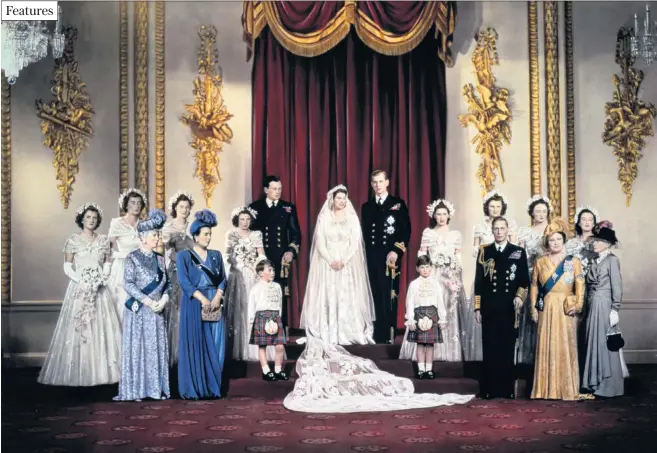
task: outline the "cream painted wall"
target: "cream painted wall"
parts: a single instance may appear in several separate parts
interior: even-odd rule
[[[82,80],[86,83],[95,113],[93,122],[94,136],[79,158],[79,169],[69,207],[65,210],[60,200],[52,162],[53,152],[43,145],[39,119],[36,115],[35,99],[51,100],[50,85],[53,60],[49,57],[24,69],[12,90],[12,301],[29,301],[62,300],[68,282],[62,271],[63,255],[62,251],[66,239],[78,230],[74,222],[77,206],[92,201],[99,204],[104,210],[104,217],[99,231],[106,234],[110,218],[116,216],[119,187],[119,86],[118,82],[119,66],[119,2],[67,2],[61,4],[66,23],[79,27],[76,51]]]
[[[643,9],[643,2],[574,2],[574,34],[578,204],[590,204],[598,208],[603,217],[614,222],[624,247],[618,253],[622,260],[625,281],[626,307],[621,315],[628,361],[654,361],[657,353],[657,336],[653,327],[657,321],[657,289],[650,267],[657,248],[650,234],[655,220],[654,210],[646,209],[657,188],[657,138],[650,139],[641,164],[632,206],[627,209],[616,177],[617,167],[610,148],[603,145],[600,139],[604,122],[604,104],[612,98],[611,75],[619,70],[614,61],[615,38],[618,27],[631,21],[630,13]],[[234,117],[229,121],[235,138],[220,157],[223,180],[216,188],[212,208],[221,220],[213,239],[213,246],[223,250],[223,237],[229,226],[229,213],[234,207],[251,201],[250,157],[251,139],[251,64],[245,61],[245,46],[242,41],[241,2],[167,2],[166,11],[166,199],[179,189],[190,191],[197,201],[195,208],[204,208],[200,184],[193,176],[194,162],[188,129],[178,121],[185,104],[193,102],[192,85],[197,69],[198,29],[201,24],[215,25],[219,32],[217,47],[224,78],[224,101]],[[456,205],[457,213],[452,225],[464,235],[465,285],[469,293],[475,262],[470,253],[473,225],[483,219],[480,188],[474,176],[479,162],[469,142],[474,132],[459,125],[457,115],[467,110],[461,92],[463,84],[474,83],[470,59],[476,31],[483,27],[495,27],[499,33],[498,48],[501,65],[493,69],[499,85],[512,90],[512,144],[501,151],[506,182],[497,185],[506,195],[510,204],[509,215],[523,225],[529,221],[524,206],[530,195],[529,156],[529,88],[526,2],[458,2],[459,14],[454,43],[456,66],[447,70],[448,119],[446,197]],[[75,230],[73,209],[64,210],[59,202],[51,163],[51,152],[43,146],[33,105],[36,98],[49,96],[50,60],[26,68],[12,92],[13,124],[13,301],[61,300],[67,283],[61,270],[61,251],[65,238]],[[72,207],[90,199],[103,205],[107,215],[101,230],[106,233],[110,217],[116,215],[116,198],[118,191],[118,3],[105,2],[64,3],[66,19],[81,28],[78,49],[81,73],[88,86],[96,111],[96,136],[80,160],[81,171],[76,183]],[[25,357],[38,357],[46,350],[58,311],[48,306],[22,308],[19,303],[12,308],[11,337],[20,339],[17,351]],[[539,51],[541,86],[541,148],[545,154],[543,36],[543,12],[539,6]],[[647,70],[641,96],[657,104],[657,66]],[[3,307],[3,339],[8,335],[6,328],[9,310]],[[545,161],[543,156],[543,187],[545,191]],[[559,25],[560,41],[563,42],[563,25]],[[565,156],[565,139],[561,148]]]
[[[234,208],[251,202],[251,63],[246,63],[246,48],[242,40],[242,2],[195,2],[192,8],[189,3],[169,2],[166,6],[166,149],[166,189],[167,199],[180,189],[190,192],[196,201],[195,210],[204,208],[205,204],[198,179],[193,178],[195,167],[192,148],[188,144],[192,138],[188,128],[178,121],[185,105],[193,102],[193,81],[197,74],[197,54],[200,42],[197,33],[201,25],[213,25],[218,29],[217,44],[224,85],[223,92],[225,104],[234,117],[228,122],[235,136],[231,144],[225,146],[220,163],[222,181],[216,186],[211,209],[218,215],[219,225],[213,232],[212,246],[223,250],[225,233],[230,227],[230,213]]]

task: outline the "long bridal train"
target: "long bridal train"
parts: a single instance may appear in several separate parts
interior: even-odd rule
[[[475,395],[443,394],[416,394],[412,381],[380,370],[371,360],[352,355],[337,344],[372,344],[372,323],[374,316],[372,293],[369,286],[362,234],[359,219],[347,195],[346,187],[340,185],[328,192],[326,201],[318,217],[311,253],[311,263],[301,319],[307,334],[306,346],[296,364],[297,379],[293,391],[285,397],[283,405],[289,410],[316,413],[341,413],[403,410],[468,403]]]

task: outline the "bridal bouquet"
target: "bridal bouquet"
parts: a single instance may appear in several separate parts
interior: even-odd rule
[[[81,288],[86,292],[90,292],[95,293],[99,287],[105,284],[104,278],[100,269],[95,267],[90,267],[82,270],[80,274],[80,279],[79,284]]]
[[[439,254],[433,258],[433,264],[438,267],[444,267],[455,270],[459,270],[460,266],[459,262],[452,256],[443,254]]]

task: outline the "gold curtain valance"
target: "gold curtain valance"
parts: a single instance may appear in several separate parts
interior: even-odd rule
[[[244,1],[243,16],[244,39],[248,46],[247,59],[250,59],[255,43],[263,29],[268,26],[274,36],[283,47],[294,54],[307,57],[314,57],[329,51],[343,40],[348,34],[352,26],[359,37],[368,47],[384,55],[397,56],[409,52],[419,45],[434,25],[436,38],[440,40],[439,56],[447,66],[453,66],[450,50],[456,20],[456,6],[454,1],[432,1],[414,5],[418,12],[412,12],[417,17],[411,17],[412,23],[406,32],[398,33],[387,30],[368,14],[368,2],[346,1],[341,4],[327,1],[324,7],[336,10],[329,20],[312,30],[302,32],[291,30],[284,23],[281,13],[277,3],[292,3],[290,2],[255,1]]]

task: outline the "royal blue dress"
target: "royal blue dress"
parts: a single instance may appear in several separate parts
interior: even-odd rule
[[[211,301],[219,289],[225,291],[227,281],[221,252],[209,249],[205,262],[194,250],[185,250],[177,253],[177,267],[179,283],[182,293],[180,308],[178,383],[180,396],[185,399],[219,398],[224,364],[226,339],[225,318],[223,314],[220,320],[215,322],[201,321],[202,303],[193,297],[193,293],[198,290]]]

